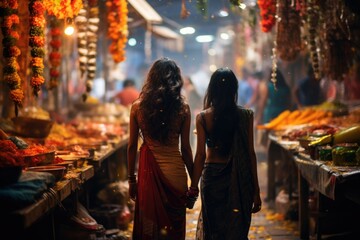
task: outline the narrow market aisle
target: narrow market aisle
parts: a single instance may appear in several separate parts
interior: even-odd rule
[[[258,159],[258,166],[259,182],[261,191],[261,195],[263,202],[263,206],[262,210],[258,213],[252,216],[252,221],[250,230],[249,235],[249,239],[256,240],[260,239],[264,240],[296,240],[300,239],[298,229],[297,223],[295,222],[284,220],[284,216],[275,212],[269,208],[268,204],[264,200],[266,195],[267,177],[267,167],[266,154],[265,149],[259,147],[256,151]],[[201,202],[199,199],[192,210],[187,210],[186,240],[194,240],[196,235],[196,230],[197,220],[201,207]]]

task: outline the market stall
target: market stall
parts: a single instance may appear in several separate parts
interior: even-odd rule
[[[351,109],[340,109],[329,111],[332,117],[326,117],[316,114],[313,118],[312,122],[307,120],[307,124],[303,124],[300,116],[293,118],[294,112],[284,112],[266,126],[273,128],[268,133],[269,142],[268,155],[268,193],[267,200],[275,200],[277,192],[276,178],[279,174],[286,175],[288,179],[282,187],[286,189],[290,199],[298,199],[298,206],[300,234],[302,239],[307,239],[314,232],[320,240],[322,235],[338,233],[347,231],[353,233],[357,231],[356,227],[349,220],[358,214],[360,207],[358,187],[360,174],[359,168],[360,164],[359,160],[359,111],[357,107]],[[275,161],[280,161],[275,167]],[[306,117],[311,119],[311,114]],[[315,221],[315,226],[310,222]],[[286,168],[280,168],[283,164]]]

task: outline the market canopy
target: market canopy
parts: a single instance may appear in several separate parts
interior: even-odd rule
[[[144,0],[128,0],[128,2],[130,5],[129,11],[131,14],[131,8],[147,22],[153,24],[157,24],[162,23],[163,20],[161,16],[152,8],[150,4],[146,3],[148,2]]]

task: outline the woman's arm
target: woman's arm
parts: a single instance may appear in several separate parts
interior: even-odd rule
[[[254,205],[252,211],[254,213],[260,211],[261,207],[260,189],[259,186],[257,171],[257,160],[254,148],[254,132],[253,125],[254,119],[252,114],[250,118],[248,134],[249,136],[249,149],[251,165],[251,170],[253,178],[254,192]]]
[[[129,130],[130,134],[129,137],[129,141],[127,150],[128,166],[129,190],[130,197],[131,199],[135,199],[136,195],[136,183],[135,166],[137,153],[138,145],[139,128],[138,123],[136,117],[136,113],[138,109],[139,104],[140,103],[136,102],[132,105],[130,112],[130,123]]]
[[[191,115],[189,106],[187,104],[186,116],[181,129],[181,150],[182,158],[185,164],[189,174],[191,178],[192,177],[193,169],[193,163],[192,152],[189,139],[190,129],[191,119]]]
[[[198,187],[198,183],[202,173],[206,156],[205,137],[206,139],[205,133],[204,126],[203,126],[200,114],[197,114],[196,119],[197,142],[197,147],[195,156],[194,167],[193,175],[191,185],[191,187],[196,188]]]

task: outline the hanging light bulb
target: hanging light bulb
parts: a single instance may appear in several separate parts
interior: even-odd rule
[[[74,27],[73,23],[73,19],[72,18],[68,18],[67,17],[66,22],[64,33],[69,36],[73,34],[75,30]]]

